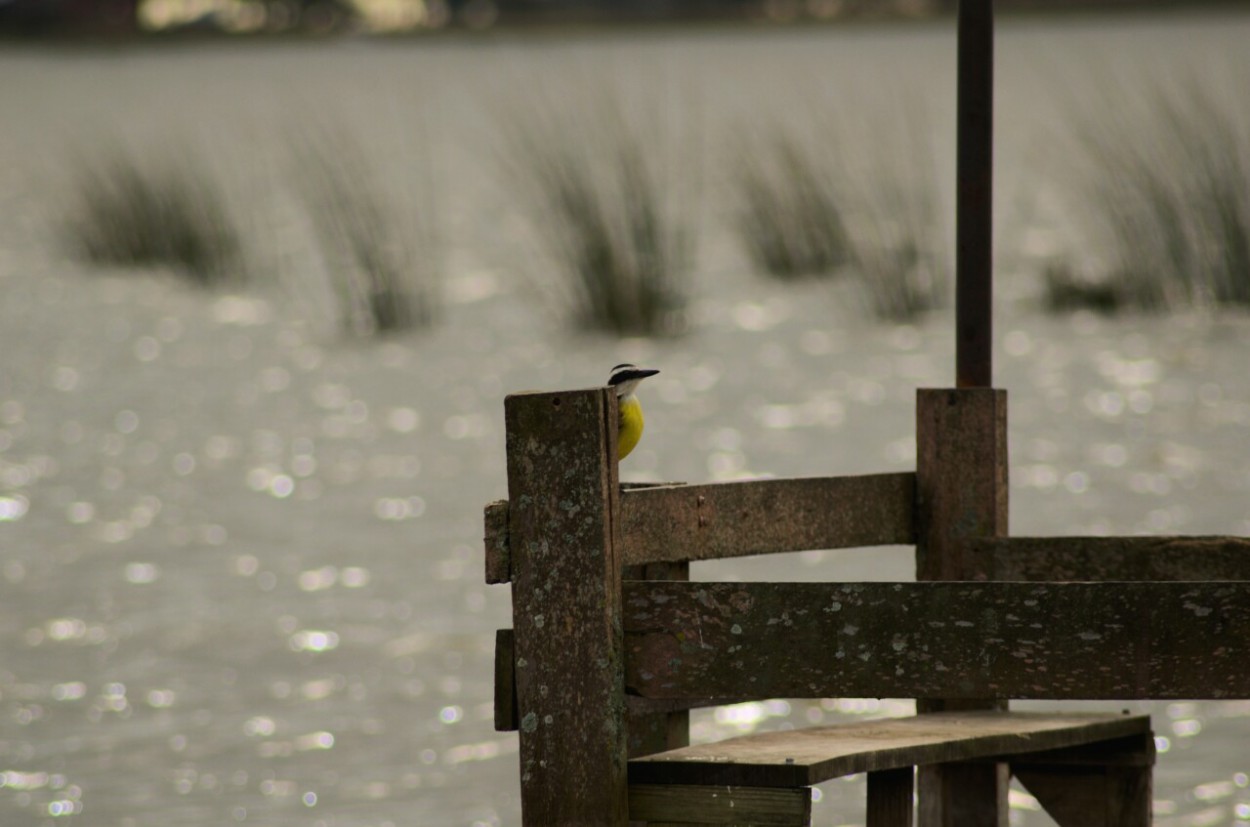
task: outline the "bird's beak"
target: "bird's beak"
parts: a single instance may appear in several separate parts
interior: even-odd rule
[[[657,369],[638,369],[637,374],[639,379],[649,377],[661,372]]]

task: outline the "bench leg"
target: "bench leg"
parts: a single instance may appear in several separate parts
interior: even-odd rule
[[[914,768],[909,767],[901,769],[872,772],[868,773],[867,814],[867,827],[913,827],[914,789]]]
[[[1010,776],[1007,764],[971,762],[930,765],[919,768],[919,807],[918,824],[922,827],[1003,827],[1008,823],[1006,793]]]
[[[1153,736],[1149,735],[1081,748],[1041,753],[1012,761],[1012,772],[1061,827],[1145,827],[1151,823],[1152,771],[1155,755]]]

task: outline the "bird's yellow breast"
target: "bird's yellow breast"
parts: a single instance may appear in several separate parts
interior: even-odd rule
[[[619,417],[618,440],[618,459],[624,459],[636,446],[642,434],[644,426],[644,419],[642,407],[635,396],[631,395],[621,398],[618,402]]]

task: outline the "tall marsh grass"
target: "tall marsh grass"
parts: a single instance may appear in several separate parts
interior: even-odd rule
[[[60,230],[64,244],[85,260],[99,264],[140,267],[168,267],[196,285],[210,287],[243,279],[240,236],[216,180],[203,160],[190,155],[177,161],[144,158],[126,151],[116,150],[84,160],[74,171],[69,204]]]
[[[514,115],[507,132],[506,162],[527,206],[529,222],[556,277],[544,280],[542,288],[567,307],[580,327],[622,335],[665,335],[682,330],[696,224],[691,193],[697,188],[692,166],[680,162],[663,136],[655,133],[653,112],[631,117],[621,100],[603,94],[580,118],[551,108]]]
[[[744,247],[764,273],[788,278],[801,273],[828,273],[845,268],[858,286],[861,300],[872,317],[891,322],[911,320],[946,303],[949,293],[949,259],[937,171],[925,119],[913,110],[896,119],[868,106],[857,122],[858,130],[841,127],[828,119],[808,143],[779,132],[757,143],[754,151],[768,154],[736,164],[737,186],[744,208],[737,226]]]
[[[392,193],[388,192],[364,149],[344,133],[325,128],[310,128],[293,137],[295,187],[311,220],[344,328],[355,335],[383,334],[425,327],[434,321],[438,308],[439,253],[432,229],[432,217],[420,210],[414,216],[400,209]]]
[[[758,269],[782,279],[828,275],[850,258],[851,249],[834,185],[829,179],[829,172],[793,135],[775,131],[764,138],[739,147],[735,164],[739,204],[736,219],[738,234],[751,260]]]
[[[1077,280],[1063,267],[1051,270],[1044,282],[1048,307],[1060,310],[1077,304],[1158,311],[1193,305],[1250,307],[1250,110],[1238,97],[1236,107],[1195,79],[1180,83],[1153,82],[1139,99],[1117,97],[1117,106],[1106,105],[1076,116],[1076,189],[1106,262],[1101,272]]]

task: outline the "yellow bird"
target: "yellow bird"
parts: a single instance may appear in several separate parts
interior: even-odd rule
[[[616,365],[612,370],[607,384],[615,389],[618,400],[619,423],[618,428],[618,459],[624,459],[634,448],[640,440],[644,427],[644,419],[642,407],[635,394],[636,387],[642,380],[660,372],[654,369],[641,369],[630,363]]]

